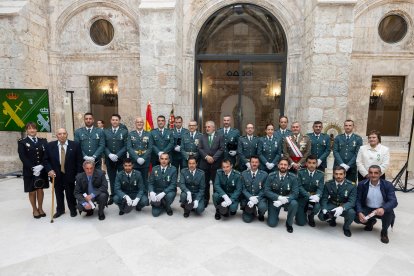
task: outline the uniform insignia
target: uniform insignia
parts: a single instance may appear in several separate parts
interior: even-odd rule
[[[355,148],[356,144],[356,141],[353,141],[353,145]]]
[[[322,142],[323,146],[326,146],[326,143],[324,139]]]
[[[25,146],[30,147],[30,144],[28,143],[25,144],[27,145]]]
[[[319,180],[316,180],[316,185],[319,185]]]
[[[277,149],[278,144],[277,146],[277,141],[275,141],[275,146]]]
[[[134,181],[134,186],[136,186],[136,181]]]
[[[146,136],[145,137],[144,136],[142,140],[144,141],[142,142],[147,142],[148,141],[148,137]]]
[[[135,136],[131,136],[131,140],[134,141],[136,140],[136,137]]]
[[[234,180],[232,180],[232,186],[236,185],[234,184]]]
[[[169,139],[169,135],[167,135],[167,141]]]
[[[195,139],[194,143],[197,147],[199,143],[199,139]]]
[[[156,169],[154,173],[157,178],[158,176],[158,171]]]
[[[346,198],[348,195],[348,191],[346,189],[344,195]]]
[[[96,139],[99,139],[99,135],[100,134],[96,133]]]
[[[259,182],[259,189],[262,189],[262,184],[263,183]]]
[[[122,141],[123,137],[122,132],[120,135],[120,138]]]
[[[290,186],[288,182],[287,187],[288,192],[290,190]]]
[[[186,178],[189,179],[189,176],[187,174]]]
[[[170,180],[170,176],[168,174],[167,179],[168,183]]]

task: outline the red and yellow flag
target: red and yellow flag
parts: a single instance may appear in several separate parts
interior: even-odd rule
[[[169,128],[172,129],[174,128],[175,117],[174,116],[174,106],[172,103],[172,110],[171,110],[169,119],[168,124],[169,122]]]
[[[154,127],[153,123],[152,114],[151,105],[149,101],[147,106],[146,113],[146,122],[144,128],[145,131],[151,131]]]

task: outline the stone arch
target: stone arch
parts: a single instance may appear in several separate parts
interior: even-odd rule
[[[387,4],[395,4],[395,1],[389,0],[368,0],[366,1],[360,1],[356,7],[355,8],[355,21],[361,16],[374,8]],[[410,4],[414,3],[410,0],[402,0],[398,2],[402,2]]]

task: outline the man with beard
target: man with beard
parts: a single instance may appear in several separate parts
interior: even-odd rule
[[[152,166],[155,166],[159,164],[159,160],[162,153],[167,153],[171,157],[171,152],[173,148],[174,144],[174,138],[170,129],[165,128],[165,123],[166,121],[164,115],[159,115],[157,118],[157,124],[158,128],[151,130],[151,137],[153,141],[152,156]]]
[[[243,171],[247,169],[250,169],[250,157],[252,156],[256,156],[258,151],[259,141],[260,141],[259,137],[255,136],[254,135],[254,125],[250,123],[246,125],[246,136],[243,136],[239,138],[237,151],[239,155],[239,165],[240,171]]]
[[[321,121],[315,121],[313,124],[313,132],[307,134],[310,139],[311,143],[311,154],[315,155],[317,158],[317,168],[323,172],[324,172],[327,166],[327,157],[329,156],[330,152],[330,138],[328,134],[322,133],[323,125]]]
[[[237,151],[238,140],[240,136],[240,132],[238,129],[234,128],[231,127],[231,116],[227,115],[223,117],[223,128],[219,129],[218,132],[220,136],[221,134],[224,138],[225,147],[224,152],[224,158],[230,160],[233,166],[236,165],[237,157],[236,159]]]

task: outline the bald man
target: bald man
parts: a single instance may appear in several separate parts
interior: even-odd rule
[[[75,217],[77,215],[76,208],[76,201],[74,196],[75,178],[78,173],[82,172],[82,163],[83,161],[81,148],[78,143],[67,139],[68,134],[65,128],[59,128],[56,133],[57,141],[49,142],[46,149],[44,161],[44,165],[49,177],[55,177],[55,192],[57,205],[55,214],[52,217],[57,218],[65,213],[64,197],[66,193],[66,198],[71,217]]]

